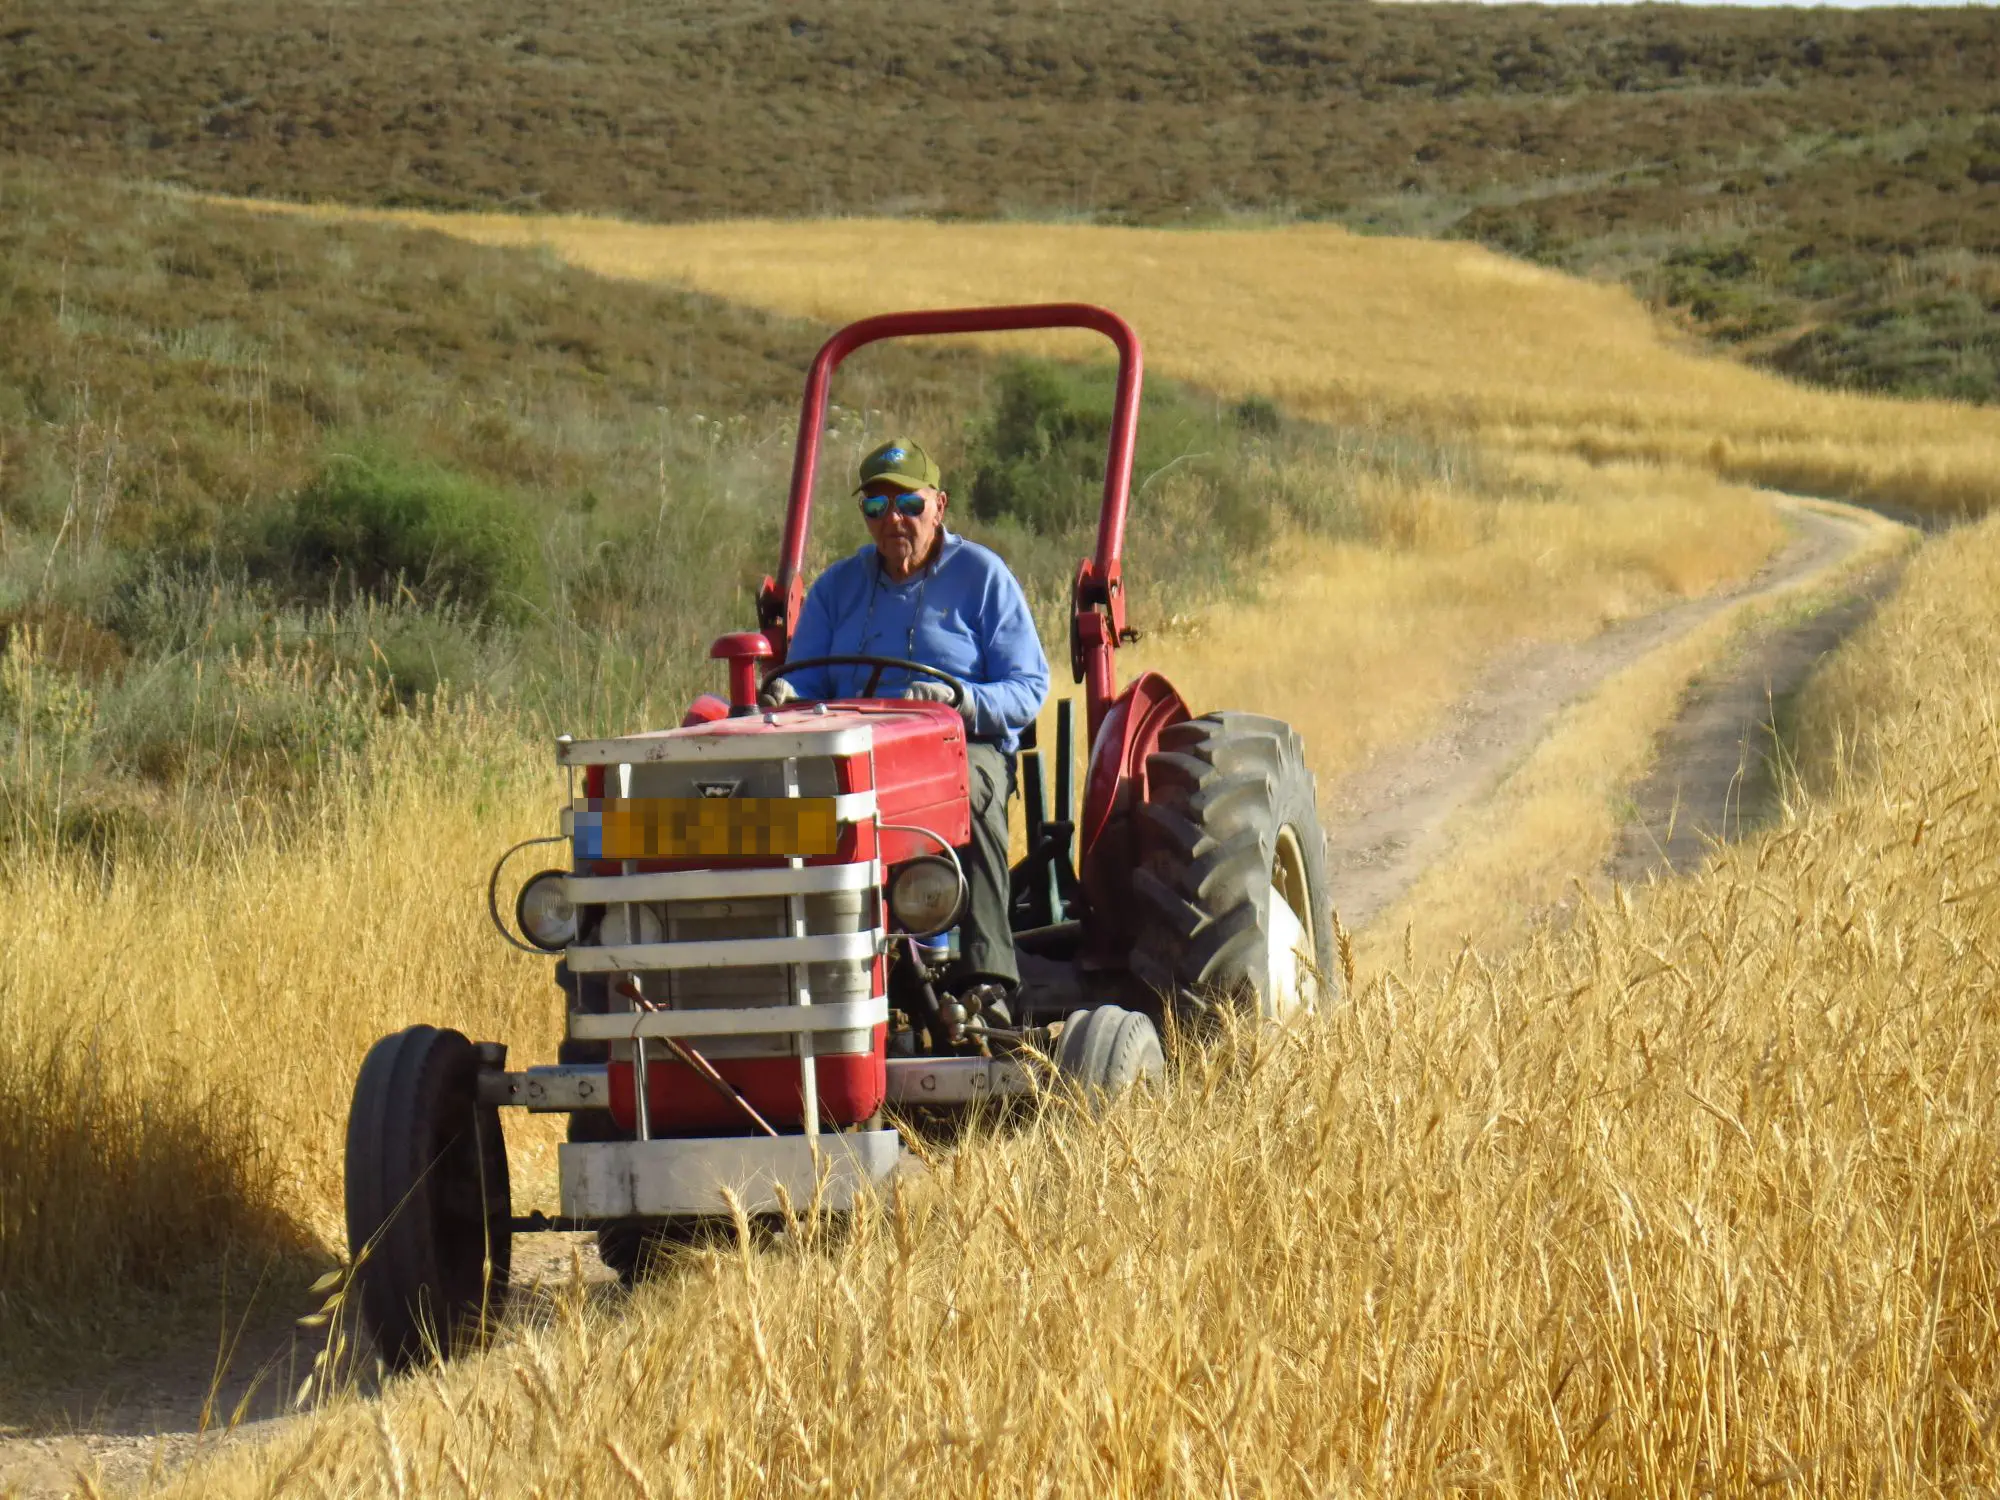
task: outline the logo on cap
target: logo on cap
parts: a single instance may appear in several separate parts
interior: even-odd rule
[[[885,460],[891,462],[900,462],[908,456],[905,449],[898,447],[886,449],[881,456]]]

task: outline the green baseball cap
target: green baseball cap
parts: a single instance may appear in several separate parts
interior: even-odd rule
[[[942,477],[939,468],[922,447],[907,437],[894,438],[871,451],[861,462],[856,493],[877,482],[895,482],[913,490],[940,487]]]

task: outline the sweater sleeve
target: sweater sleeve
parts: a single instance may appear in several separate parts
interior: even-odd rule
[[[983,612],[988,615],[983,644],[983,681],[967,685],[975,706],[974,735],[997,737],[1032,724],[1048,693],[1049,671],[1030,610],[1017,579],[1001,565],[992,573]]]

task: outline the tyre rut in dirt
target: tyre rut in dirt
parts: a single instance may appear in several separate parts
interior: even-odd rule
[[[509,1173],[497,1108],[477,1103],[478,1056],[472,1044],[457,1031],[419,1025],[383,1038],[369,1051],[358,1076],[348,1122],[344,1175],[349,1252],[354,1257],[362,1316],[385,1363],[398,1370],[423,1359],[432,1348],[451,1355],[477,1343],[504,1303],[510,1268]]]
[[[1066,1018],[1057,1051],[1057,1068],[1087,1095],[1106,1099],[1141,1083],[1159,1083],[1165,1074],[1165,1058],[1158,1030],[1149,1016],[1110,1005],[1073,1012]]]
[[[1130,962],[1133,975],[1169,999],[1178,1014],[1193,1021],[1226,1004],[1273,1019],[1312,1002],[1315,980],[1322,996],[1338,974],[1324,836],[1318,819],[1314,784],[1298,736],[1285,722],[1259,715],[1229,712],[1211,714],[1167,728],[1147,762],[1147,797],[1135,816],[1137,928]]]

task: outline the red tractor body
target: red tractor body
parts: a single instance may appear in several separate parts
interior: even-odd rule
[[[717,975],[728,975],[735,998],[770,998],[784,994],[798,961],[813,969],[805,993],[825,1007],[858,997],[869,1004],[862,1017],[842,1008],[839,1028],[810,1034],[819,1121],[834,1130],[857,1125],[881,1111],[886,1091],[886,933],[878,898],[885,870],[970,838],[964,728],[958,713],[941,704],[866,701],[719,718],[664,733],[562,745],[559,762],[584,769],[584,796],[569,813],[576,871],[565,887],[577,907],[610,906],[625,898],[667,915],[650,946],[578,942],[566,951],[571,974],[619,974],[667,1006],[717,992]],[[746,1129],[750,1113],[677,1055],[649,1056],[648,1123],[655,1136]],[[709,1058],[716,1073],[774,1128],[803,1130],[805,1087],[800,1063],[790,1054]],[[788,797],[824,810],[832,838],[794,854],[711,852],[732,834],[754,846]],[[635,1063],[623,1056],[609,1061],[609,1116],[622,1131],[636,1128]],[[746,812],[727,833],[687,822]],[[790,932],[792,896],[803,898],[805,931]],[[705,833],[708,852],[691,852]]]
[[[852,1208],[899,1166],[901,1118],[1044,1088],[1050,1065],[1088,1089],[1113,1089],[1160,1072],[1164,1013],[1192,1022],[1214,1004],[1250,1005],[1273,1017],[1307,1004],[1332,955],[1323,844],[1298,738],[1278,721],[1236,713],[1197,717],[1155,673],[1118,690],[1113,658],[1128,629],[1120,564],[1143,372],[1131,327],[1101,307],[1058,305],[901,313],[852,324],[826,341],[808,375],[779,567],[759,591],[760,631],[720,637],[729,694],[699,699],[679,728],[558,745],[571,793],[560,836],[571,858],[523,886],[509,942],[553,955],[570,1016],[559,1062],[508,1072],[503,1047],[420,1026],[382,1040],[364,1064],[349,1122],[349,1230],[357,1258],[367,1249],[363,1309],[390,1359],[453,1338],[505,1277],[507,1236],[522,1229],[594,1228],[604,1260],[629,1277],[648,1249],[719,1218]],[[879,339],[1057,327],[1097,330],[1116,346],[1118,374],[1096,545],[1072,582],[1069,658],[1085,694],[1088,758],[1081,819],[1071,810],[1072,722],[1063,701],[1051,766],[1029,736],[1019,759],[1028,846],[1007,893],[1023,980],[1008,1009],[955,984],[945,935],[967,892],[958,852],[971,838],[966,730],[955,707],[872,696],[885,668],[943,674],[928,665],[842,657],[876,669],[863,698],[760,709],[759,687],[806,664],[785,659],[804,595],[803,563],[830,378],[847,354]],[[513,1214],[496,1111],[507,1105],[570,1115],[558,1216]]]

